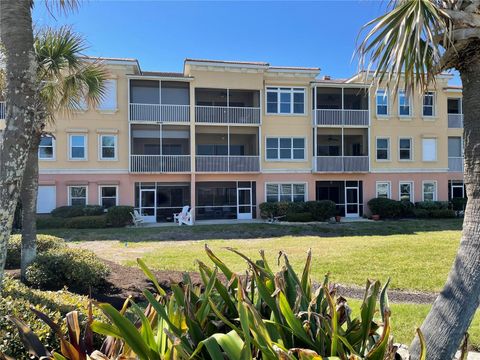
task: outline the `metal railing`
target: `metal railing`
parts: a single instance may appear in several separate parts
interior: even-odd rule
[[[449,172],[463,172],[464,170],[464,157],[449,157],[448,160],[448,168]]]
[[[368,110],[337,109],[316,109],[316,125],[339,126],[369,126],[369,115]]]
[[[318,172],[369,172],[369,165],[368,156],[315,156],[315,171]]]
[[[190,172],[191,168],[190,155],[130,155],[130,172],[137,173],[173,173]]]
[[[195,121],[198,123],[210,123],[233,124],[260,124],[260,107],[238,107],[216,106],[195,106]]]
[[[0,102],[0,120],[6,118],[6,103],[4,102]]]
[[[258,155],[252,156],[215,156],[211,155],[207,156],[203,155],[196,155],[196,172],[260,172],[260,163]]]
[[[448,128],[463,128],[463,114],[448,114]]]
[[[190,122],[190,105],[178,105],[156,104],[148,104],[130,103],[130,121],[161,122],[186,123]]]

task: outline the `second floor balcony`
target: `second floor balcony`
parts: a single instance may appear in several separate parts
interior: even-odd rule
[[[463,114],[454,114],[448,113],[448,128],[463,128]]]
[[[368,94],[368,90],[361,88],[346,88],[324,87],[316,87],[314,95],[314,121],[316,125],[323,126],[369,126],[369,121]]]
[[[449,155],[448,160],[448,171],[451,172],[464,172],[464,157],[450,157]]]
[[[212,88],[195,88],[195,119],[196,123],[211,124],[257,125],[260,124],[261,115],[260,104],[260,91],[256,90],[210,89]]]
[[[464,170],[463,144],[462,138],[458,136],[448,137],[448,172],[463,172]]]
[[[448,128],[463,128],[463,119],[462,106],[462,102],[461,98],[448,98],[447,104],[448,122]]]

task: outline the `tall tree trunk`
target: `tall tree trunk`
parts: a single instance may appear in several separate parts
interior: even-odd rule
[[[27,165],[25,171],[22,184],[22,188],[20,196],[22,204],[22,229],[21,252],[21,277],[22,281],[25,281],[25,277],[26,269],[35,258],[36,256],[36,239],[37,235],[36,218],[36,211],[37,205],[39,164],[38,163],[38,150],[41,137],[41,133],[36,131],[34,136],[32,139],[27,161]]]
[[[0,150],[0,290],[1,290],[6,258],[6,247],[11,231],[15,209],[27,160],[28,151],[33,133],[33,127],[35,122],[36,88],[36,79],[37,67],[33,44],[33,35],[31,11],[31,0],[0,0],[0,38],[3,44],[6,56],[6,127],[4,131],[3,140]]]
[[[458,56],[465,60],[464,66],[459,69],[463,85],[464,135],[464,146],[465,166],[464,175],[468,201],[466,208],[463,226],[463,231],[460,246],[444,288],[435,301],[431,310],[421,327],[427,343],[427,359],[441,360],[452,359],[460,345],[463,337],[470,324],[479,305],[480,295],[480,122],[479,118],[480,110],[480,51],[475,48]],[[419,349],[419,342],[417,337],[412,344],[411,349],[412,359],[418,359]]]

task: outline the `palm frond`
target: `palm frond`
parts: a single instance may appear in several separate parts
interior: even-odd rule
[[[391,2],[389,12],[371,21],[365,25],[359,35],[360,37],[366,32],[365,36],[358,46],[355,54],[359,57],[359,63],[360,69],[364,70],[366,65],[367,75],[372,73],[371,69],[374,68],[373,76],[377,85],[384,81],[396,91],[403,80],[407,90],[409,91],[415,88],[422,90],[435,80],[434,76],[443,70],[439,66],[442,54],[451,42],[452,24],[448,15],[442,6],[442,2],[431,0],[397,0]]]
[[[80,1],[78,0],[45,0],[45,4],[48,11],[53,18],[55,18],[55,13],[67,15],[65,14],[76,11],[78,9]]]

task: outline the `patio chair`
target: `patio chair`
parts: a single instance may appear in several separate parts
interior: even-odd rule
[[[179,213],[173,214],[174,218],[174,223],[178,223],[179,227],[183,224],[185,224],[191,226],[193,225],[193,220],[190,207],[189,205],[183,207],[181,212]]]
[[[137,210],[134,210],[134,212],[129,214],[132,216],[132,221],[135,227],[137,227],[144,224],[144,220],[143,218]]]

